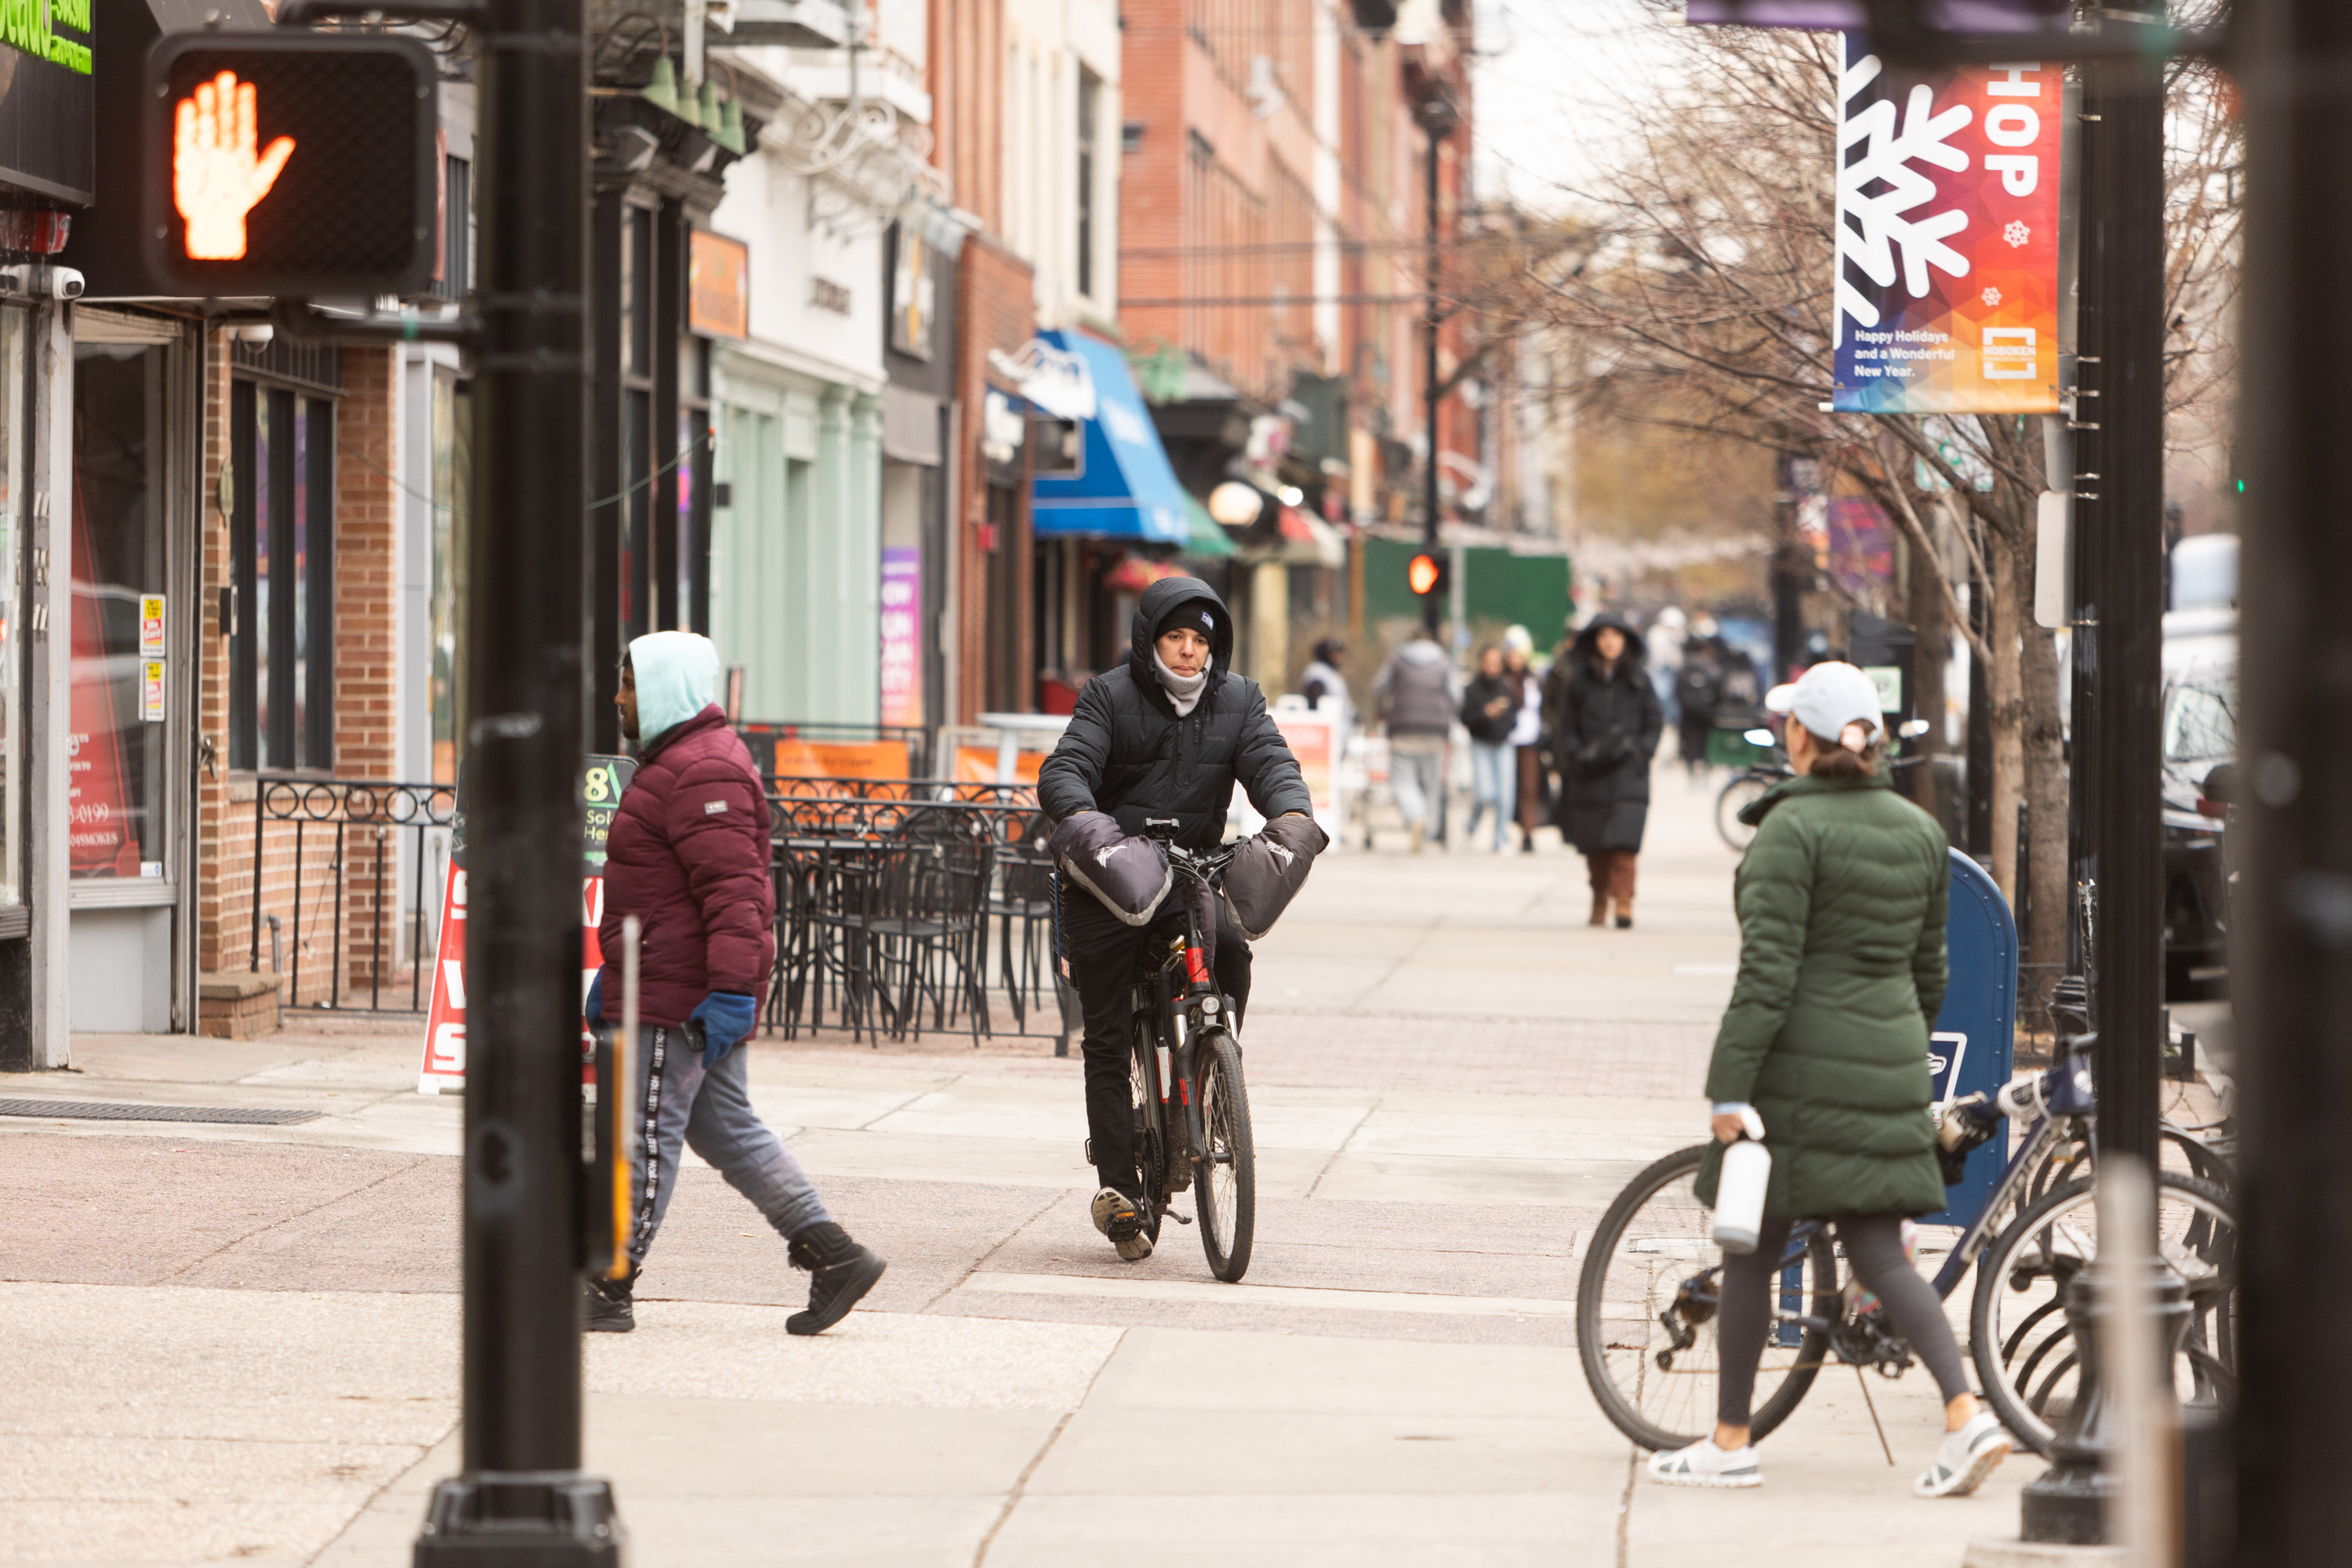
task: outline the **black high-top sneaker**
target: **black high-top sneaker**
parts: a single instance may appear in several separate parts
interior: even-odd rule
[[[838,1224],[827,1221],[808,1227],[789,1240],[788,1260],[793,1267],[812,1272],[808,1309],[789,1317],[785,1324],[789,1334],[803,1336],[819,1334],[840,1321],[883,1275],[887,1266],[880,1257],[853,1240]]]
[[[635,1271],[632,1270],[628,1277],[616,1280],[592,1277],[583,1279],[585,1310],[584,1330],[593,1332],[628,1332],[634,1330],[633,1291]]]

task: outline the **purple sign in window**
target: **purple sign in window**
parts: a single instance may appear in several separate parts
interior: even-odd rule
[[[1693,25],[1730,25],[1839,31],[1867,31],[1869,17],[1864,0],[1687,0],[1686,21]],[[2063,0],[1914,0],[1919,22],[1931,29],[1953,33],[2064,33],[2069,8]]]

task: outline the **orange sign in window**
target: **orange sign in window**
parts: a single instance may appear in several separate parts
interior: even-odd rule
[[[689,241],[689,331],[704,334],[739,338],[748,337],[748,247],[743,243],[698,229],[691,232]]]
[[[185,252],[191,259],[236,260],[247,255],[247,215],[268,195],[296,148],[294,139],[281,135],[259,150],[257,125],[257,93],[252,83],[240,83],[234,72],[224,70],[176,104],[173,145],[173,194],[176,209],[185,223]]]

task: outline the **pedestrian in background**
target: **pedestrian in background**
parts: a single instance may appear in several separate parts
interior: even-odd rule
[[[1700,1202],[1714,1205],[1724,1147],[1740,1136],[1743,1110],[1759,1115],[1771,1162],[1762,1226],[1754,1251],[1725,1258],[1718,1305],[1719,1401],[1714,1436],[1651,1458],[1652,1477],[1672,1486],[1755,1487],[1762,1481],[1749,1431],[1749,1405],[1791,1221],[1803,1218],[1832,1221],[1857,1279],[1884,1303],[1894,1329],[1929,1368],[1946,1402],[1946,1433],[1935,1460],[1912,1485],[1921,1498],[1972,1492],[2009,1453],[2011,1441],[1969,1388],[1958,1348],[1937,1297],[1909,1261],[1901,1231],[1906,1218],[1941,1209],[1947,1201],[1929,1111],[1928,1032],[1947,990],[1948,847],[1940,826],[1891,789],[1877,690],[1853,665],[1823,662],[1767,697],[1768,710],[1790,714],[1785,742],[1794,773],[1739,814],[1757,831],[1734,883],[1742,938],[1739,973],[1715,1045],[1706,1084],[1712,1133],[1696,1185]]]
[[[1645,637],[1648,668],[1651,680],[1660,699],[1667,728],[1679,725],[1680,710],[1676,681],[1685,662],[1688,619],[1678,606],[1667,605],[1654,617]]]
[[[1324,637],[1314,644],[1310,660],[1300,674],[1299,689],[1311,710],[1334,715],[1333,758],[1344,755],[1354,721],[1353,707],[1348,683],[1340,667],[1346,653],[1346,645],[1336,637]]]
[[[1685,647],[1676,686],[1679,711],[1678,754],[1687,772],[1695,778],[1703,776],[1707,767],[1707,752],[1722,688],[1722,673],[1717,644],[1712,639],[1696,639]]]
[[[1542,760],[1542,685],[1531,664],[1533,640],[1526,626],[1514,625],[1507,631],[1504,647],[1506,670],[1519,687],[1520,705],[1509,739],[1514,753],[1517,816],[1523,853],[1535,853],[1533,832],[1541,824],[1549,804],[1548,773]]]
[[[633,1219],[626,1279],[586,1280],[586,1329],[626,1332],[634,1329],[633,1286],[673,1194],[684,1147],[718,1170],[788,1242],[787,1262],[812,1274],[808,1309],[786,1319],[787,1333],[815,1334],[839,1321],[884,1274],[884,1260],[854,1240],[833,1218],[802,1167],[751,1106],[744,1038],[753,1030],[775,959],[772,823],[762,781],[717,701],[719,659],[709,638],[673,630],[635,638],[624,661],[616,700],[622,734],[640,746],[639,766],[619,802],[608,836],[600,942],[608,961],[592,984],[584,1010],[592,1027],[606,1024],[608,999],[618,1011],[624,918],[635,914],[640,924],[638,1102],[652,1136],[631,1173]]]
[[[1507,672],[1504,649],[1491,645],[1480,651],[1477,672],[1465,689],[1458,717],[1470,736],[1475,802],[1465,827],[1465,842],[1475,838],[1483,816],[1492,812],[1492,846],[1496,853],[1506,852],[1516,795],[1516,755],[1510,742],[1522,703],[1521,682]]]
[[[1645,829],[1652,762],[1663,730],[1663,710],[1643,666],[1643,641],[1622,616],[1605,612],[1591,621],[1551,672],[1547,695],[1547,721],[1563,778],[1557,819],[1565,837],[1585,857],[1592,898],[1589,925],[1604,926],[1612,913],[1619,930],[1633,926],[1637,859]]]
[[[1396,649],[1377,677],[1371,693],[1371,712],[1385,726],[1390,744],[1390,781],[1398,807],[1407,825],[1412,854],[1421,853],[1433,825],[1441,839],[1444,832],[1446,752],[1460,695],[1458,679],[1442,647],[1423,630]]]

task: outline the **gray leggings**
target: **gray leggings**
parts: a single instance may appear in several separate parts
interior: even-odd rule
[[[1929,1369],[1946,1403],[1969,1390],[1959,1350],[1935,1291],[1906,1258],[1900,1235],[1902,1215],[1838,1215],[1832,1223],[1854,1276],[1883,1302],[1892,1325]],[[1754,1253],[1727,1256],[1720,1288],[1718,1338],[1721,1369],[1717,1420],[1723,1425],[1740,1427],[1749,1425],[1755,1378],[1769,1327],[1769,1296],[1784,1254],[1791,1221],[1766,1219]]]

